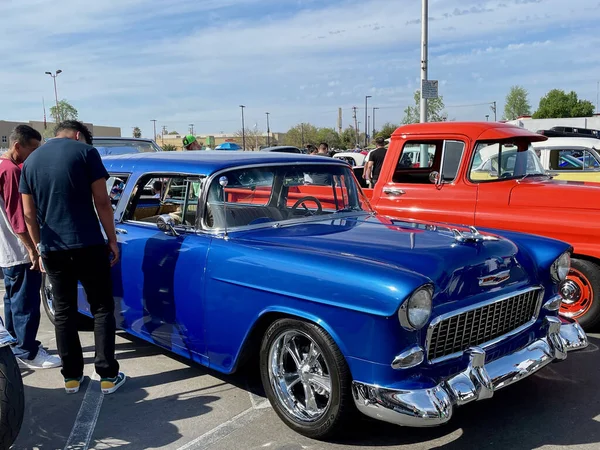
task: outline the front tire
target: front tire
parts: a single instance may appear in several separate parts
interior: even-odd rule
[[[0,347],[0,450],[9,449],[16,439],[20,431],[22,425],[24,413],[24,391],[22,377],[15,357],[10,346]]]
[[[338,432],[354,410],[352,405],[350,372],[345,359],[333,339],[321,328],[311,323],[293,319],[282,319],[273,323],[264,335],[260,352],[260,370],[263,387],[271,404],[281,420],[293,430],[305,436],[316,439],[322,439],[333,436]]]
[[[590,261],[579,259],[572,259],[571,265],[571,269],[567,277],[567,281],[561,286],[561,291],[563,298],[560,309],[560,312],[563,316],[575,319],[578,321],[584,330],[589,331],[600,322],[600,266]]]
[[[55,325],[54,299],[52,291],[52,286],[48,276],[44,272],[42,275],[41,300],[46,314],[53,325]]]

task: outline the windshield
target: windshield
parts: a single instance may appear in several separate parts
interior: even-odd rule
[[[118,147],[120,151],[112,153],[105,153],[108,154],[138,153],[163,151],[160,147],[152,141],[131,140],[123,139],[111,139],[93,138],[93,144],[96,148],[100,147],[104,149]]]
[[[372,212],[368,202],[358,187],[351,169],[347,166],[307,164],[301,165],[271,166],[247,168],[228,171],[213,179],[209,188],[207,205],[204,220],[206,225],[211,228],[238,227],[313,217],[325,218],[334,216],[344,212]],[[225,188],[221,186],[220,181],[224,176],[227,184]],[[224,205],[225,195],[227,200]]]
[[[493,142],[477,143],[470,169],[470,179],[473,181],[493,181],[501,179],[506,179],[523,178],[524,176],[543,175],[547,175],[534,149],[529,142],[523,141],[521,142]]]

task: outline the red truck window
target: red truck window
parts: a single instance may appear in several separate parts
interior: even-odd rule
[[[445,141],[438,140],[434,141],[421,141],[407,142],[404,146],[396,167],[393,177],[393,182],[398,183],[429,184],[431,183],[429,176],[431,172],[438,172],[443,171],[442,176],[445,182],[452,182],[456,177],[465,148],[465,144],[460,141]]]

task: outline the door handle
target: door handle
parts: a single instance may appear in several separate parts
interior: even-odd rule
[[[117,234],[126,234],[128,233],[127,230],[120,228],[115,228],[116,235]]]
[[[389,187],[384,187],[383,190],[384,193],[388,195],[404,195],[405,193],[405,191],[401,189],[397,188]]]

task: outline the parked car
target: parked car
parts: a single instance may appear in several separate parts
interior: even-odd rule
[[[218,371],[232,374],[250,359],[259,360],[263,386],[276,413],[291,429],[314,438],[324,438],[344,429],[354,408],[375,419],[408,426],[433,426],[449,421],[456,406],[492,396],[495,391],[510,385],[587,345],[587,338],[575,320],[557,317],[560,301],[558,287],[568,274],[570,246],[557,240],[508,232],[509,238],[471,228],[405,220],[393,220],[374,213],[356,183],[351,167],[339,160],[294,154],[252,152],[226,153],[221,152],[161,153],[105,157],[111,183],[125,184],[114,213],[122,261],[112,269],[117,322],[125,331]],[[143,190],[151,179],[162,179],[168,187],[160,198],[150,198]],[[91,315],[83,290],[79,293],[79,312]]]
[[[600,184],[594,183],[556,180],[547,174],[536,155],[534,143],[547,141],[547,137],[508,124],[479,122],[469,123],[454,122],[421,124],[401,126],[392,137],[376,188],[364,190],[374,208],[382,214],[400,218],[407,217],[423,220],[456,223],[483,228],[487,227],[535,234],[566,241],[574,247],[572,266],[567,281],[560,286],[564,299],[560,309],[563,315],[577,319],[586,330],[600,322],[600,208],[597,201],[600,196]],[[421,161],[432,154],[429,164],[414,167],[401,164],[407,153],[421,152]]]
[[[570,137],[551,137],[545,141],[533,143],[532,145],[538,154],[543,167],[556,179],[579,181],[587,181],[600,182],[600,139],[592,138]]]
[[[262,152],[270,152],[287,153],[291,153],[302,154],[303,153],[302,149],[299,148],[294,146],[270,146],[272,147],[268,147],[262,148],[259,150]]]
[[[338,152],[333,155],[333,158],[339,159],[348,163],[353,167],[363,167],[365,159],[365,155],[361,153],[349,152]]]
[[[158,146],[154,140],[143,138],[121,137],[93,137],[93,144],[102,156],[117,155],[131,153],[162,152],[163,150]]]

